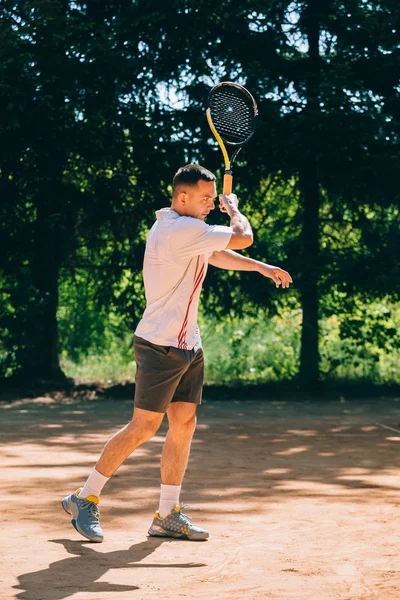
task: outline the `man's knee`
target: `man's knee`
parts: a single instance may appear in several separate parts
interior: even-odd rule
[[[175,415],[173,419],[169,418],[169,429],[173,431],[178,431],[182,434],[185,433],[189,435],[192,434],[195,430],[197,422],[197,418],[195,413],[190,415],[184,414],[179,415],[179,413]]]
[[[142,442],[148,441],[150,439],[157,433],[162,421],[163,415],[149,411],[145,411],[141,410],[140,418],[139,416],[134,414],[132,419],[128,426],[128,428],[132,436],[138,438]]]

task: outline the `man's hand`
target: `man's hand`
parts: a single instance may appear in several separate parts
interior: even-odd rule
[[[230,220],[230,226],[232,229],[232,236],[226,248],[229,249],[243,249],[249,247],[253,242],[253,233],[249,221],[240,211],[238,207],[238,200],[236,194],[225,195],[220,193],[219,197],[220,205],[220,211],[228,213]]]
[[[259,263],[259,272],[264,276],[272,279],[275,283],[277,288],[282,284],[282,288],[289,288],[290,283],[294,283],[289,273],[277,267],[263,263]]]
[[[228,213],[231,218],[232,215],[232,211],[238,209],[238,200],[236,195],[232,194],[228,195],[220,194],[219,197],[219,203],[220,211],[223,212]]]

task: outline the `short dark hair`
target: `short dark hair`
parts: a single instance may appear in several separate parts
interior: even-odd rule
[[[180,168],[176,173],[173,179],[173,191],[178,185],[195,186],[200,180],[209,181],[215,181],[215,175],[210,171],[204,167],[200,165],[194,164],[189,164]]]

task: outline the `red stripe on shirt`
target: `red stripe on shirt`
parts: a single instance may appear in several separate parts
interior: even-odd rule
[[[185,327],[187,323],[187,320],[188,314],[193,297],[193,295],[196,289],[198,284],[199,278],[201,278],[204,271],[204,262],[200,271],[199,275],[197,277],[197,271],[200,257],[198,257],[197,260],[196,268],[194,278],[194,287],[190,296],[187,309],[181,329],[178,338],[178,342],[182,342],[181,341],[184,336],[182,335]]]
[[[204,261],[202,266],[198,275],[197,276],[197,271],[200,257],[198,257],[196,267],[194,278],[194,287],[190,296],[185,316],[180,332],[178,336],[178,347],[183,347],[183,341],[185,338],[187,330],[185,328],[187,324],[188,320],[188,316],[191,304],[196,290],[201,282],[204,273],[205,267]]]
[[[178,336],[178,343],[182,342],[181,341],[183,330],[186,324],[186,320],[187,318],[191,300],[191,297],[190,297],[187,309],[183,323],[180,332]],[[194,284],[195,285],[196,285],[196,281],[198,268],[200,259],[200,256],[198,256],[197,259],[195,271],[193,280]]]
[[[203,265],[196,282],[190,298],[189,301],[184,321],[182,325],[181,331],[178,337],[178,341],[180,344],[185,337],[187,331],[183,328],[185,328],[187,324],[188,320],[188,315],[193,298],[195,292],[201,282],[204,271],[204,265]]]
[[[178,345],[179,347],[180,343],[184,327],[185,327],[185,323],[188,312],[190,305],[190,300],[189,298],[189,303],[185,316],[180,332],[178,336]],[[193,280],[195,285],[195,280],[196,280],[200,256],[198,256],[197,259],[195,271]]]

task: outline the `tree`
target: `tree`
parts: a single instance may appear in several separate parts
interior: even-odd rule
[[[4,294],[2,322],[5,333],[3,339],[6,349],[2,373],[18,370],[25,377],[53,378],[62,376],[58,361],[57,305],[60,270],[81,264],[99,268],[99,277],[106,281],[108,291],[132,255],[129,265],[139,270],[140,253],[131,249],[144,246],[140,235],[143,221],[151,210],[148,200],[159,192],[159,185],[152,182],[155,163],[162,178],[164,165],[159,159],[155,162],[154,132],[147,126],[145,106],[135,95],[137,83],[144,95],[137,45],[133,54],[119,33],[125,29],[125,15],[131,3],[106,4],[92,0],[84,6],[64,0],[17,3],[4,1],[1,18],[2,44],[2,84],[0,101],[2,110],[4,148],[1,158],[1,195],[5,199],[2,209],[1,265]],[[135,30],[132,26],[129,39],[134,46]]]
[[[399,91],[397,77],[399,39],[398,24],[400,8],[391,0],[375,4],[359,0],[318,2],[311,0],[292,2],[271,1],[223,2],[216,5],[205,0],[201,2],[177,2],[165,8],[157,4],[157,34],[147,41],[149,55],[160,49],[151,75],[174,90],[173,99],[181,98],[181,110],[174,110],[175,132],[199,132],[198,137],[207,138],[206,125],[202,116],[204,102],[210,83],[230,79],[246,84],[258,99],[261,118],[257,139],[243,153],[246,169],[240,172],[242,189],[254,197],[258,182],[279,176],[284,179],[296,178],[302,199],[299,209],[302,234],[297,240],[287,239],[287,249],[294,253],[288,261],[300,289],[303,319],[300,379],[313,384],[319,376],[318,323],[320,315],[319,303],[330,291],[333,279],[340,288],[351,291],[365,288],[365,261],[369,263],[369,273],[385,270],[385,276],[391,277],[392,265],[381,265],[381,249],[370,245],[363,247],[361,240],[372,228],[364,221],[379,207],[385,207],[385,215],[391,213],[400,200],[395,175],[398,162],[398,121]],[[357,246],[335,255],[326,237],[329,230],[341,228],[345,217],[356,227],[363,227]],[[199,157],[212,164],[216,158],[206,146]],[[374,222],[374,231],[382,243],[386,227],[381,228]],[[393,230],[398,230],[398,218],[391,217]],[[258,205],[250,207],[252,211],[261,211],[263,198]],[[356,251],[357,260],[349,260],[350,250]],[[342,248],[346,244],[345,236],[340,234]],[[393,248],[386,239],[385,247]],[[321,225],[321,211],[325,219]]]
[[[81,5],[63,0],[14,3],[4,0],[1,21],[2,48],[0,101],[5,152],[1,156],[1,255],[3,344],[6,348],[3,373],[17,369],[46,378],[58,373],[56,316],[59,276],[80,267],[96,273],[95,297],[99,307],[108,305],[125,269],[130,268],[134,276],[125,291],[132,321],[141,307],[129,299],[134,294],[135,276],[140,270],[146,229],[153,219],[153,208],[167,204],[171,174],[184,161],[198,160],[217,170],[221,161],[204,117],[204,104],[211,84],[227,78],[246,84],[258,100],[261,118],[258,133],[243,153],[236,171],[236,188],[260,233],[252,251],[261,259],[272,246],[276,252],[268,260],[285,259],[299,288],[303,311],[303,326],[300,378],[312,384],[318,377],[318,322],[322,311],[332,310],[332,302],[325,301],[333,288],[351,296],[359,291],[381,295],[385,281],[390,280],[392,292],[398,294],[398,272],[387,262],[396,245],[399,193],[397,188],[399,97],[397,77],[399,6],[392,0],[376,3],[359,0],[330,1],[224,0],[217,5],[209,0],[189,0],[107,3],[91,0]],[[207,301],[216,307],[215,293],[222,294],[226,308],[265,303],[273,309],[279,300],[275,290],[265,282],[250,280],[246,274],[228,280],[223,273],[214,273]],[[276,206],[278,230],[263,225],[272,185],[277,190],[288,190],[295,184],[289,220],[286,204]]]

